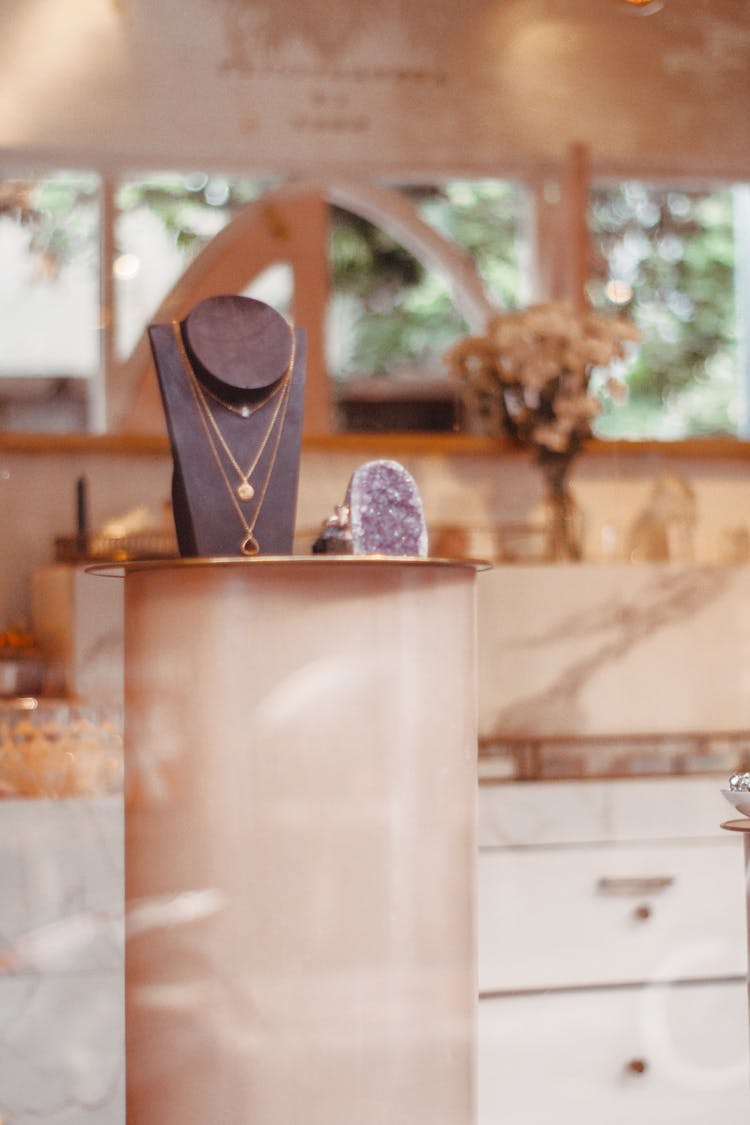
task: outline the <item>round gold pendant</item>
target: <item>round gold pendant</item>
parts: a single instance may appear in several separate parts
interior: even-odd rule
[[[255,491],[252,485],[248,481],[244,481],[237,487],[237,494],[240,499],[244,501],[249,501],[254,497]]]
[[[259,545],[252,533],[248,533],[248,534],[241,544],[241,551],[244,556],[253,556],[259,553]]]

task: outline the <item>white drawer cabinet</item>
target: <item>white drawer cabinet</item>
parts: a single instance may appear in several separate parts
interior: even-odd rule
[[[720,1121],[750,1121],[750,1092],[747,1085],[747,999],[743,983],[726,982],[525,995],[482,1001],[479,1009],[478,1125],[677,1125],[712,1125]]]
[[[718,791],[723,779],[702,777],[653,781],[545,782],[480,786],[478,895],[479,1051],[479,1125],[607,1122],[707,1125],[725,1111],[750,1120],[750,1057],[748,1053],[747,939],[742,841],[719,827],[731,812]]]
[[[481,992],[565,986],[744,975],[747,960],[741,866],[733,838],[726,839],[632,844],[500,849],[482,851],[479,866],[479,983]]]

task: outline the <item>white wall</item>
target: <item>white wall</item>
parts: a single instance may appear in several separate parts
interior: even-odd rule
[[[0,150],[56,154],[95,165],[200,165],[293,171],[344,169],[407,174],[425,169],[476,170],[558,161],[572,142],[587,144],[597,165],[738,174],[750,167],[750,120],[746,77],[750,60],[750,16],[738,0],[712,0],[711,4],[668,0],[656,14],[644,16],[620,0],[471,0],[467,3],[402,4],[397,0],[313,0],[301,6],[289,0],[125,0],[85,0],[70,6],[55,0],[5,0],[0,17]]]
[[[75,481],[83,474],[89,479],[90,523],[95,530],[108,520],[143,504],[151,508],[157,519],[170,494],[171,459],[168,453],[135,454],[67,451],[21,452],[0,448],[0,524],[4,531],[0,563],[0,622],[29,613],[28,576],[33,569],[49,564],[54,556],[54,537],[74,534],[76,525]],[[526,455],[499,457],[477,454],[395,453],[384,444],[383,448],[347,446],[338,451],[306,449],[302,459],[297,523],[302,551],[309,549],[312,535],[343,496],[352,471],[365,461],[380,456],[396,457],[413,473],[420,489],[430,526],[456,524],[471,528],[526,520],[542,500],[541,479]],[[584,454],[574,468],[572,482],[586,521],[586,557],[590,562],[621,560],[627,531],[649,497],[654,480],[666,469],[688,477],[696,495],[695,561],[708,564],[726,560],[728,529],[750,528],[750,461],[677,461],[656,453],[627,455],[614,449],[610,457]]]

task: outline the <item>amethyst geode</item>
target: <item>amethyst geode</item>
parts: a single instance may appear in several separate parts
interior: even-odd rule
[[[349,483],[344,504],[336,508],[335,513],[326,523],[313,548],[314,553],[348,553],[358,555],[380,554],[394,556],[422,557],[427,555],[428,545],[427,531],[421,499],[413,478],[399,463],[391,460],[379,460],[364,464],[354,473]]]

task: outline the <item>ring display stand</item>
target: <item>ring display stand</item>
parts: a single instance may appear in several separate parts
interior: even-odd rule
[[[364,556],[265,558],[189,559],[123,564],[125,595],[127,1008],[127,1120],[136,1125],[395,1125],[469,1125],[474,1120],[476,695],[475,614],[476,563]]]

